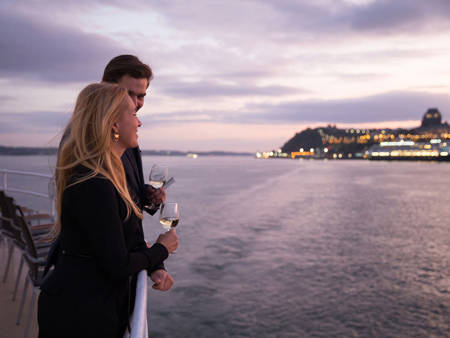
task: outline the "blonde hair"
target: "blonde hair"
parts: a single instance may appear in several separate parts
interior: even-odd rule
[[[100,174],[112,182],[127,207],[127,219],[131,214],[132,210],[141,220],[143,218],[142,213],[133,201],[128,190],[124,168],[120,158],[112,149],[113,136],[112,131],[113,124],[119,120],[128,96],[127,91],[115,84],[103,83],[95,83],[87,86],[79,94],[72,117],[66,128],[67,138],[62,142],[58,156],[55,175],[57,196],[56,203],[58,216],[55,228],[55,236],[61,231],[62,196],[65,189],[71,186],[89,179]],[[80,165],[90,169],[86,175],[79,177],[72,181],[75,168]]]

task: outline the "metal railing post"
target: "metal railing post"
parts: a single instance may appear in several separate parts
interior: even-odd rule
[[[147,295],[148,291],[147,289],[148,285],[147,280],[147,270],[143,270],[138,273],[135,302],[133,313],[130,318],[131,332],[126,331],[124,337],[125,338],[144,338],[148,337],[147,309]]]

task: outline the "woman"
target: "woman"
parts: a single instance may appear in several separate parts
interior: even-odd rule
[[[145,244],[138,226],[142,213],[133,201],[127,187],[125,174],[120,157],[126,149],[137,147],[137,130],[141,123],[136,115],[136,109],[126,90],[113,84],[90,84],[80,92],[69,126],[70,133],[59,152],[56,174],[58,218],[55,233],[59,234],[60,248],[55,268],[42,284],[38,307],[39,337],[122,337],[126,328],[133,301],[130,295],[131,277],[143,269],[153,270],[159,266],[178,245],[175,231],[160,235],[156,243],[149,248]]]

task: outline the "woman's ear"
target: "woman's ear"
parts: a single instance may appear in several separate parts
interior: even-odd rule
[[[117,122],[113,123],[112,127],[113,133],[118,133],[119,131],[119,126]]]

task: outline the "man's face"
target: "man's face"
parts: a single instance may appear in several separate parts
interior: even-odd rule
[[[148,83],[147,79],[143,78],[134,78],[128,75],[123,75],[117,84],[121,87],[127,89],[128,93],[136,107],[137,112],[144,104],[144,100],[146,93]]]
[[[114,125],[114,131],[119,134],[119,138],[117,142],[123,149],[134,148],[138,146],[138,129],[142,124],[138,117],[137,117],[135,104],[132,101],[131,97],[128,97],[126,101],[122,103],[119,119]]]

